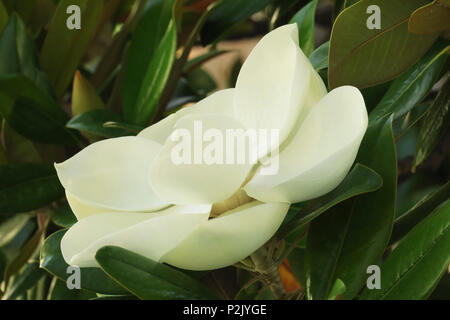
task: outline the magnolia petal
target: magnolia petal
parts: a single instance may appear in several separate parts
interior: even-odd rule
[[[233,109],[234,99],[234,89],[227,89],[218,91],[198,102],[195,105],[183,108],[140,132],[138,136],[150,139],[163,145],[172,132],[177,121],[183,117],[192,114],[199,114],[203,113],[208,114],[214,113],[215,114],[222,114],[230,116],[233,116],[234,108]]]
[[[95,254],[98,249],[107,245],[119,246],[144,256],[155,261],[159,261],[160,257],[184,240],[195,228],[198,224],[207,221],[211,209],[211,205],[201,205],[199,206],[175,206],[156,213],[109,212],[90,216],[78,222],[69,229],[61,241],[61,248],[64,259],[68,264],[83,267],[96,267]]]
[[[191,114],[182,118],[176,123],[174,132],[166,142],[150,170],[150,181],[158,197],[170,203],[177,204],[208,204],[222,201],[233,195],[244,182],[252,166],[256,163],[256,159],[251,163],[250,156],[252,143],[247,143],[248,149],[237,148],[238,144],[235,139],[227,138],[227,134],[232,131],[238,133],[238,137],[243,137],[246,131],[238,121],[231,117],[225,115],[211,114]],[[234,148],[228,148],[227,143],[234,141]],[[249,156],[239,161],[238,157],[245,154]]]
[[[279,154],[279,171],[272,175],[263,175],[261,168],[244,188],[250,196],[261,201],[278,201],[294,203],[318,197],[334,189],[342,180],[348,172],[355,159],[361,142],[367,127],[368,122],[367,113],[363,98],[360,92],[356,87],[344,86],[335,89],[325,96],[312,110],[292,141]],[[273,157],[271,161],[277,161]]]
[[[151,211],[158,210],[169,205],[156,196],[148,181],[148,169],[161,148],[160,144],[144,138],[134,137],[122,137],[118,138],[105,140],[92,144],[65,162],[55,165],[60,181],[68,193],[86,205],[99,208],[122,211]]]
[[[235,116],[248,128],[270,130],[278,130],[280,145],[287,138],[294,127],[305,118],[312,104],[316,102],[315,93],[318,88],[320,96],[327,92],[322,81],[315,76],[311,64],[298,46],[298,32],[296,24],[290,24],[278,28],[266,35],[260,40],[243,65],[237,80],[235,98]],[[319,84],[312,85],[314,93],[309,93],[312,79],[316,81],[320,80]],[[274,143],[271,150],[278,146]]]
[[[80,220],[92,215],[93,215],[106,212],[104,208],[97,207],[87,204],[84,203],[68,192],[66,190],[66,197],[70,207],[75,216],[76,216],[77,220]],[[110,211],[112,210],[107,210]]]
[[[272,237],[281,224],[289,208],[289,204],[283,203],[263,203],[254,201],[229,212],[217,218],[209,220],[198,225],[196,229],[187,238],[171,251],[164,255],[160,260],[174,266],[185,269],[194,270],[207,270],[225,267],[235,263],[247,257],[259,248]]]

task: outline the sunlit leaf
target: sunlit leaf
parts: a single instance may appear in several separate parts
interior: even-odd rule
[[[329,82],[331,89],[344,85],[353,85],[360,88],[368,87],[391,80],[406,70],[420,58],[434,42],[438,35],[417,35],[408,32],[408,19],[412,12],[417,8],[428,2],[424,0],[394,1],[390,0],[362,0],[343,10],[335,21],[330,39]],[[371,5],[379,6],[381,14],[381,29],[369,29],[366,24],[369,17],[365,10]]]

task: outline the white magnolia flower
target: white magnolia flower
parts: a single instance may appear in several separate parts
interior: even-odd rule
[[[201,270],[220,268],[244,259],[272,237],[284,219],[290,204],[318,197],[334,189],[345,177],[353,163],[367,126],[367,114],[363,98],[358,89],[348,86],[340,87],[328,93],[323,82],[299,47],[297,26],[293,24],[280,27],[262,38],[243,65],[235,88],[217,92],[191,107],[183,109],[141,132],[137,137],[125,137],[106,140],[92,144],[70,159],[56,166],[59,178],[65,189],[69,204],[79,221],[67,231],[61,243],[62,254],[67,263],[84,267],[96,267],[95,252],[101,247],[107,245],[119,246],[155,260],[186,269]],[[223,131],[229,128],[279,129],[279,171],[273,175],[262,175],[258,167],[248,164],[205,164],[175,165],[171,159],[171,151],[176,143],[169,137],[176,127],[192,130],[192,122],[201,120],[205,127]]]

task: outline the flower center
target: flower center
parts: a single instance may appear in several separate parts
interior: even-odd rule
[[[214,218],[219,216],[226,212],[248,203],[255,200],[253,198],[249,197],[245,191],[241,189],[238,190],[238,191],[229,198],[223,201],[219,202],[213,204],[211,212],[211,218]]]

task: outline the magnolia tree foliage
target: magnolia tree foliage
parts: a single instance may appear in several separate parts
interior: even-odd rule
[[[378,0],[312,1],[292,0],[0,0],[0,294],[3,299],[96,299],[103,295],[117,299],[349,299],[450,299],[450,185],[449,132],[450,74],[448,70],[450,2],[446,0]],[[229,73],[218,67],[225,56],[236,56],[229,43],[241,48],[245,38],[255,44],[248,56],[228,64]]]

